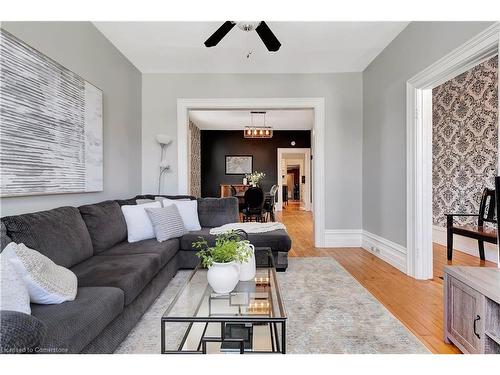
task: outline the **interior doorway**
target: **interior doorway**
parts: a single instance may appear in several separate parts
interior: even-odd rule
[[[278,199],[276,209],[278,211],[284,210],[290,201],[297,204],[300,210],[311,211],[312,204],[311,187],[311,175],[312,165],[310,148],[279,148],[277,151],[277,170],[279,171],[276,183],[278,187]]]
[[[314,204],[311,212],[314,219],[313,228],[314,247],[324,247],[325,241],[325,135],[326,128],[325,123],[325,98],[320,98],[219,98],[177,99],[177,181],[179,194],[187,194],[190,189],[190,174],[189,131],[189,112],[195,110],[264,110],[309,109],[313,111],[313,123],[311,131],[311,151],[314,156],[314,170],[310,172],[311,180],[311,194],[314,198]]]
[[[407,117],[407,252],[407,274],[418,279],[433,279],[433,219],[432,186],[432,90],[452,78],[489,59],[498,54],[500,25],[496,23],[452,52],[407,81],[406,109]]]

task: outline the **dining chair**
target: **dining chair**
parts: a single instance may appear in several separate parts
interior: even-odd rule
[[[243,217],[244,222],[254,221],[261,222],[265,222],[264,209],[263,210],[264,202],[264,192],[261,188],[257,187],[252,187],[247,189],[244,196],[244,207],[242,211]]]
[[[270,221],[274,222],[275,220],[275,215],[274,210],[275,212],[276,194],[278,189],[278,185],[273,185],[270,190],[269,194],[270,195],[265,198],[265,201],[264,208],[266,215],[269,215]]]
[[[232,185],[230,186],[231,190],[231,196],[235,196],[237,195],[237,191],[235,187]]]
[[[478,241],[478,248],[480,259],[484,261],[485,257],[484,242],[495,244],[498,242],[497,237],[496,202],[495,204],[496,197],[495,190],[485,188],[482,195],[479,207],[479,212],[476,214],[468,214],[460,213],[446,214],[447,220],[447,259],[451,262],[453,251],[453,235],[458,235],[474,239]],[[476,224],[461,225],[457,225],[453,222],[455,217],[472,217],[476,218]],[[485,226],[484,223],[490,223],[491,226]]]

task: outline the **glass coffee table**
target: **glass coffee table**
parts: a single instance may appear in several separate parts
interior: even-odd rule
[[[286,314],[280,291],[272,254],[270,248],[255,248],[257,268],[256,277],[252,280],[238,283],[234,291],[229,294],[216,294],[207,282],[207,270],[199,266],[192,272],[187,282],[179,292],[161,318],[161,354],[169,354],[254,353],[286,353]]]

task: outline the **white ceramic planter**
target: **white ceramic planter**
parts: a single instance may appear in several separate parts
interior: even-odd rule
[[[207,276],[208,282],[212,288],[216,293],[222,294],[226,294],[231,292],[235,288],[238,283],[240,274],[240,265],[234,261],[227,263],[218,263],[214,262],[208,270]]]
[[[251,249],[252,254],[250,258],[245,262],[244,263],[240,263],[240,273],[239,280],[242,281],[248,281],[254,279],[256,274],[256,269],[255,250],[254,246],[251,244],[246,245]]]

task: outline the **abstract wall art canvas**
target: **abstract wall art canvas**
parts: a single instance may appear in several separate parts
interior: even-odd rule
[[[33,48],[6,31],[0,29],[0,163],[1,197],[69,193],[94,192],[103,191],[103,164],[102,91],[79,76]]]
[[[225,160],[226,165],[225,166],[225,174],[229,175],[232,174],[251,174],[252,170],[253,156],[249,155],[242,156],[240,155],[226,155]]]

